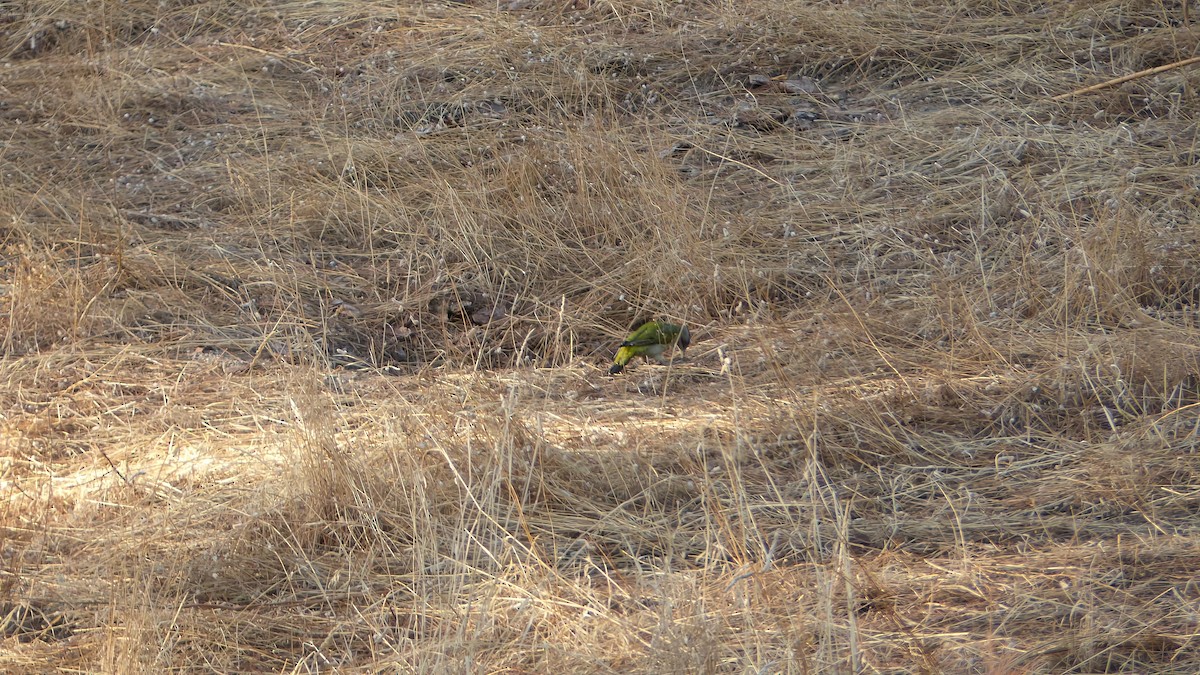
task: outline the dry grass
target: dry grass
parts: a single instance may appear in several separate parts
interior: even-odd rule
[[[657,0],[273,3],[31,0],[0,5],[0,669],[7,672],[956,673],[1200,672],[1200,453],[1200,170],[1195,66],[1056,102],[1052,95],[1193,56],[1198,35],[1177,3],[668,2]],[[616,339],[640,316],[687,320],[696,338],[686,360],[604,375]]]

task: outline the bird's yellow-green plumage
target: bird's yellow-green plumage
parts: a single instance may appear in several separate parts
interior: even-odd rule
[[[631,360],[638,356],[653,358],[660,363],[668,363],[662,356],[672,346],[678,346],[681,351],[685,351],[690,343],[690,332],[686,326],[658,321],[648,321],[637,328],[619,345],[610,374],[620,373]]]

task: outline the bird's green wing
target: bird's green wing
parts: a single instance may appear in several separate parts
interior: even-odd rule
[[[669,344],[674,341],[679,332],[679,328],[671,324],[660,323],[656,321],[651,321],[641,325],[621,343],[620,347],[641,347],[659,344]]]

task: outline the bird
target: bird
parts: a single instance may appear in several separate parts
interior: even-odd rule
[[[637,356],[653,358],[660,364],[669,363],[662,355],[672,346],[677,346],[684,353],[690,343],[690,332],[686,326],[652,320],[642,324],[625,338],[619,346],[609,373],[613,375],[621,373],[629,362]]]

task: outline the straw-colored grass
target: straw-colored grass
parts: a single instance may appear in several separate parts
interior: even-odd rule
[[[1200,672],[1200,173],[1196,66],[1184,66],[1057,101],[1054,95],[1195,56],[1198,33],[1183,5],[1160,2],[670,2],[655,0],[340,2],[31,0],[0,5],[0,670],[5,672],[958,673]],[[695,339],[685,359],[605,374],[616,342],[636,321],[655,315],[689,323]]]

